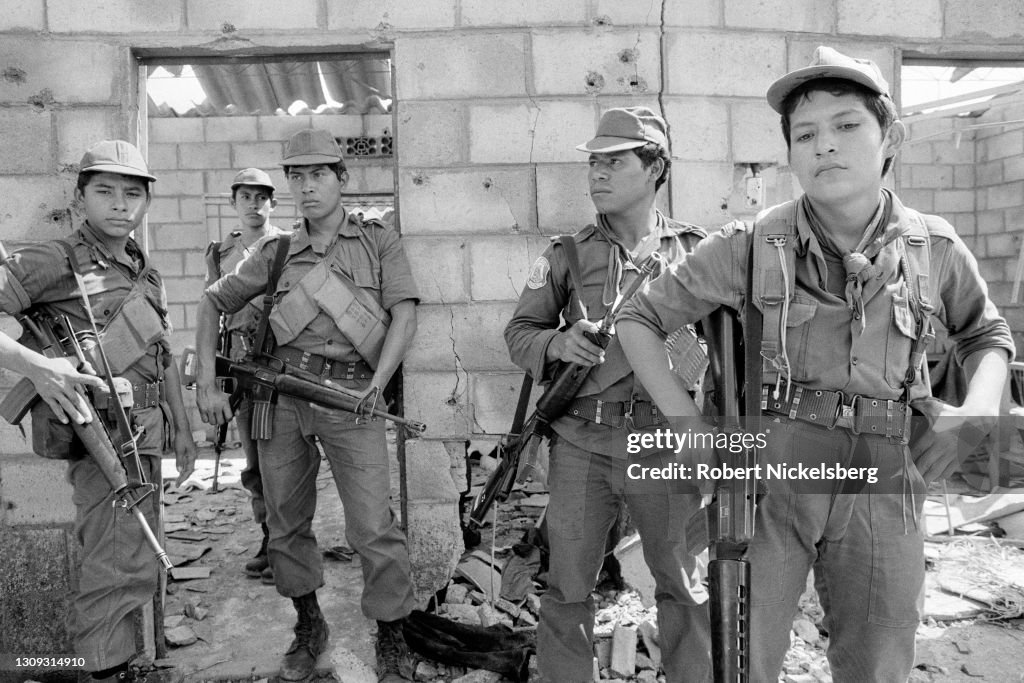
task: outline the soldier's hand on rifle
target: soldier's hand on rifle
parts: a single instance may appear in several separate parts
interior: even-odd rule
[[[596,334],[600,326],[585,319],[581,319],[568,329],[556,335],[548,346],[547,355],[547,360],[556,360],[588,366],[596,365],[604,362],[605,350],[585,337],[584,332]]]
[[[181,486],[184,481],[194,472],[194,466],[196,458],[196,447],[191,433],[187,425],[183,428],[175,429],[172,439],[172,445],[176,455],[176,467],[178,474],[176,481],[176,486]]]
[[[228,422],[233,415],[230,404],[230,397],[217,386],[215,382],[199,382],[196,386],[196,400],[201,418],[207,424],[216,425]]]
[[[91,413],[88,402],[83,392],[86,386],[101,388],[106,386],[103,379],[93,374],[86,374],[76,369],[77,360],[72,358],[50,358],[40,355],[33,364],[33,371],[28,375],[40,396],[62,422],[66,424],[69,419],[77,424],[83,424],[91,421]],[[82,368],[88,370],[92,368]]]

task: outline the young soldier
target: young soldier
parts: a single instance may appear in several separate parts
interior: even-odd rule
[[[1013,346],[1008,327],[989,299],[975,260],[946,220],[907,209],[881,182],[905,136],[886,82],[875,64],[819,47],[810,66],[787,74],[769,87],[767,101],[780,114],[791,167],[806,194],[760,214],[751,231],[736,229],[714,234],[626,306],[617,322],[625,353],[661,408],[671,415],[693,415],[692,402],[661,378],[668,373],[657,353],[666,331],[700,319],[722,304],[742,312],[750,301],[763,313],[762,340],[749,338],[766,360],[762,385],[745,388],[760,393],[767,447],[760,452],[766,473],[768,464],[877,468],[873,473],[827,481],[767,481],[768,495],[761,500],[748,556],[752,572],[751,680],[776,680],[788,645],[791,619],[812,566],[829,636],[828,658],[836,681],[905,681],[913,667],[915,630],[920,620],[924,573],[922,510],[927,485],[955,468],[958,433],[987,429],[998,415],[1000,394]],[[920,372],[931,312],[947,326],[971,381],[962,407],[929,400],[928,376]],[[929,411],[936,427],[909,451],[908,402]],[[753,266],[753,290],[748,288],[748,271]]]
[[[595,138],[576,148],[589,154],[589,187],[597,219],[570,238],[578,255],[579,280],[573,275],[572,254],[561,241],[553,242],[533,266],[515,312],[504,333],[512,360],[541,383],[551,381],[561,362],[593,366],[566,415],[553,422],[550,455],[548,525],[550,549],[548,588],[542,597],[538,637],[538,666],[546,681],[561,683],[592,681],[594,606],[592,595],[604,557],[606,540],[623,504],[640,532],[645,557],[655,579],[663,667],[669,681],[698,680],[709,673],[709,645],[706,596],[695,574],[695,559],[687,548],[686,523],[700,505],[699,496],[681,491],[669,481],[632,481],[626,474],[636,457],[627,455],[627,433],[663,424],[645,389],[638,383],[614,336],[605,350],[587,338],[621,293],[638,275],[639,267],[656,251],[668,259],[678,258],[706,234],[700,228],[670,220],[654,207],[657,191],[668,178],[670,163],[666,122],[646,107],[608,110],[601,118]],[[673,456],[665,452],[644,460],[645,467],[666,464]]]
[[[224,275],[233,272],[241,261],[252,252],[257,241],[266,236],[282,232],[270,223],[270,214],[278,203],[274,196],[275,188],[269,174],[258,168],[248,168],[238,172],[231,185],[231,205],[238,217],[238,226],[223,242],[212,242],[207,249],[206,258],[208,272],[206,284],[211,285]],[[264,583],[274,585],[273,571],[267,558],[268,530],[266,522],[266,511],[256,443],[251,437],[250,413],[251,401],[246,398],[242,401],[236,414],[239,438],[246,457],[246,465],[241,474],[241,483],[250,493],[254,518],[263,531],[262,541],[256,556],[245,564],[245,574],[254,577],[261,577]],[[221,333],[228,341],[228,354],[232,360],[240,360],[251,348],[261,313],[260,302],[258,298],[238,312],[223,318]]]
[[[146,480],[159,484],[161,456],[170,443],[176,453],[179,484],[191,474],[196,454],[182,400],[177,370],[168,343],[169,324],[162,281],[130,234],[140,225],[150,202],[150,184],[153,180],[139,151],[127,142],[118,140],[95,143],[84,155],[74,196],[85,211],[85,223],[66,240],[42,243],[19,250],[0,269],[0,309],[9,314],[39,310],[49,315],[67,315],[76,331],[93,331],[76,275],[76,268],[88,286],[87,296],[113,370],[133,384],[135,405],[130,414],[135,424],[143,429],[138,447]],[[68,475],[76,508],[75,534],[82,546],[82,561],[71,626],[76,654],[84,657],[95,681],[128,679],[129,662],[137,655],[134,610],[152,601],[157,586],[158,564],[136,519],[112,505],[112,491],[94,460],[86,455],[79,441],[71,441]],[[39,348],[26,332],[22,347],[0,331],[0,365],[30,378],[56,419],[47,423],[52,433],[70,420],[80,424],[89,419],[83,386],[105,387],[104,380],[75,371],[76,360],[46,358],[32,349]],[[33,423],[47,419],[44,406],[33,410]],[[152,529],[156,529],[152,505],[142,504]],[[48,435],[47,443],[61,442],[59,434]]]
[[[370,404],[395,372],[415,334],[417,294],[402,246],[393,231],[345,210],[340,197],[348,176],[337,141],[325,130],[302,130],[287,141],[282,166],[304,220],[292,238],[276,288],[277,301],[269,318],[276,342],[274,354],[290,370],[310,371],[361,393]],[[364,580],[362,613],[378,622],[377,648],[378,674],[383,682],[401,681],[399,667],[405,648],[401,623],[412,610],[414,599],[406,540],[389,505],[390,481],[383,420],[366,421],[341,411],[311,410],[309,404],[278,396],[270,438],[259,443],[269,534],[268,552],[279,594],[291,598],[298,614],[294,640],[284,656],[280,676],[284,681],[302,680],[312,673],[329,633],[314,592],[323,584],[321,557],[311,526],[316,504],[315,479],[321,460],[312,438],[317,437],[330,463],[344,508],[348,543],[361,555]],[[266,289],[279,238],[270,236],[235,271],[208,288],[200,304],[197,337],[198,370],[197,400],[203,419],[211,424],[230,419],[226,396],[215,386],[213,361],[219,312],[236,312]],[[371,313],[372,321],[327,313],[341,301],[354,297]],[[362,325],[371,323],[381,330],[376,343],[365,344]]]

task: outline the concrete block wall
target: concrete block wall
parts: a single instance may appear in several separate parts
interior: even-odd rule
[[[162,139],[138,120],[136,56],[359,50],[391,50],[396,71],[399,219],[423,294],[420,333],[406,367],[409,415],[430,417],[429,458],[409,458],[410,480],[447,452],[457,473],[461,442],[470,437],[486,440],[504,428],[499,409],[520,377],[507,358],[500,332],[516,300],[516,283],[550,235],[576,230],[591,218],[583,159],[572,147],[590,137],[603,109],[642,104],[664,112],[672,128],[675,167],[662,199],[676,217],[713,227],[753,211],[742,204],[742,180],[756,163],[766,180],[769,204],[789,198],[795,191],[776,117],[761,99],[767,84],[790,68],[805,65],[815,46],[823,43],[875,59],[893,84],[903,50],[930,56],[1019,57],[1024,23],[1019,0],[903,0],[896,9],[888,0],[661,0],[651,3],[581,0],[497,3],[480,0],[296,0],[287,4],[269,0],[106,0],[83,11],[75,0],[16,0],[0,19],[0,190],[6,201],[0,216],[0,239],[32,241],[67,233],[76,163],[86,142],[114,135],[145,142],[161,176],[150,236],[154,254],[171,270],[176,322],[187,340],[190,296],[195,297],[201,272],[196,253],[209,238],[200,212],[182,199],[225,188],[232,166],[263,162],[274,150],[274,139],[259,140],[265,121],[177,122],[191,131]],[[409,499],[410,539],[421,567],[429,557],[450,558],[458,543],[447,536],[454,510],[454,482],[444,501]],[[1012,190],[992,187],[987,212],[1005,204]],[[255,124],[258,146],[239,148],[238,136],[250,136]]]

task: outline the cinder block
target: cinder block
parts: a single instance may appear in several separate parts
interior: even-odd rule
[[[150,143],[146,151],[147,162],[151,172],[159,177],[158,173],[162,170],[177,170],[177,145],[169,143]]]
[[[22,30],[33,31],[40,31],[44,29],[44,0],[12,0],[5,5],[3,14],[0,18],[0,31],[18,31]]]
[[[636,672],[636,657],[637,631],[636,627],[617,624],[613,632],[610,670],[615,674],[631,678]]]
[[[529,232],[535,230],[533,191],[534,180],[530,169],[501,170],[485,169],[432,171],[404,168],[399,177],[401,197],[403,233],[410,235],[417,234],[502,233]]]
[[[953,167],[954,169],[954,187],[961,189],[972,189],[976,188],[976,170],[974,165],[957,165]],[[1014,180],[1024,179],[1024,165],[1021,165],[1020,174],[1018,178],[1010,178]],[[1016,159],[1023,159],[1019,157]],[[1005,160],[1009,162],[1012,160]]]
[[[537,209],[538,213],[539,231],[547,235],[570,234],[574,233],[594,220],[595,210],[589,195],[588,176],[588,165],[582,161],[572,164],[538,165],[536,171]]]
[[[150,250],[149,254],[152,265],[165,279],[172,276],[182,276],[184,273],[184,265],[183,252],[176,250]]]
[[[988,188],[985,193],[987,197],[987,208],[992,209],[996,209],[1009,208],[1024,205],[1024,182],[1017,181]]]
[[[935,158],[935,153],[930,142],[914,142],[923,135],[918,133],[916,125],[912,125],[908,133],[907,140],[899,150],[898,157],[901,163],[909,165],[915,165],[932,163]]]
[[[976,225],[976,219],[974,213],[955,213],[942,216],[951,223],[955,227],[957,234],[963,238],[975,235],[977,230]]]
[[[410,502],[457,503],[459,497],[455,484],[450,475],[451,457],[443,442],[433,439],[421,438],[406,441],[406,450],[407,494]]]
[[[258,116],[259,139],[266,141],[284,141],[300,130],[311,128],[311,116],[268,116]]]
[[[733,192],[733,166],[729,164],[695,163],[677,163],[673,164],[672,202],[677,218],[701,225],[716,226],[724,223],[731,219],[728,208],[729,199]],[[778,200],[785,201],[786,197]]]
[[[206,194],[219,194],[230,195],[230,185],[238,171],[233,168],[225,168],[220,170],[207,170],[202,172],[203,179],[203,186]]]
[[[393,167],[389,164],[387,165],[379,165],[365,166],[363,169],[360,191],[371,193],[380,193],[393,194],[395,187],[395,176]]]
[[[692,0],[688,2],[669,2],[664,5],[664,24],[668,27],[694,27],[717,26],[721,25],[719,4],[719,0]],[[601,0],[600,10],[604,12],[604,5],[615,1],[613,0]]]
[[[526,39],[522,33],[505,32],[500,34],[448,34],[437,36],[410,38],[396,42],[397,83],[398,91],[405,100],[500,96],[520,96],[526,92]]]
[[[57,165],[79,164],[83,154],[88,147],[100,140],[122,137],[117,128],[118,109],[110,108],[74,108],[74,109],[58,111],[55,115],[57,130]],[[153,168],[152,157],[149,156],[149,167]]]
[[[588,140],[596,126],[597,113],[591,101],[538,101],[530,104],[474,106],[470,108],[470,160],[475,163],[522,163],[584,161],[586,157],[574,147]]]
[[[332,30],[375,29],[383,23],[397,30],[450,28],[455,26],[456,4],[448,0],[421,0],[417,2],[409,2],[402,0],[353,0],[352,2],[327,4],[327,29]]]
[[[464,369],[458,366],[450,347],[448,357],[431,367],[429,372],[415,371],[407,361],[404,382],[405,411],[408,417],[422,421],[427,425],[426,437],[433,439],[450,437],[463,438],[470,432],[471,418],[468,402],[469,388],[469,379]]]
[[[978,145],[986,160],[993,160],[1024,155],[1024,130],[1017,129],[1005,132],[985,140]]]
[[[166,196],[173,195],[200,195],[204,194],[203,173],[198,171],[181,170],[183,171],[164,171],[159,175],[158,180],[154,187],[154,193]]]
[[[258,137],[257,116],[212,116],[202,118],[205,126],[205,141],[210,142],[245,142],[256,141]]]
[[[919,165],[914,167],[912,172],[913,184],[914,188],[927,188],[936,189],[953,187],[954,183],[954,175],[952,166],[944,165]]]
[[[469,287],[465,265],[467,250],[467,240],[459,237],[451,238],[437,238],[417,236],[405,236],[402,240],[421,299],[421,303],[445,303],[466,302],[469,298]]]
[[[935,196],[936,193],[932,190],[909,188],[902,188],[899,194],[901,199],[905,205],[910,206],[920,211],[931,213],[934,212]]]
[[[191,276],[199,276],[205,278],[207,274],[207,268],[205,258],[205,251],[201,250],[183,252],[184,260],[184,274]]]
[[[178,201],[177,197],[164,197],[155,195],[152,199],[147,215],[150,224],[157,223],[177,222],[181,221]]]
[[[985,234],[999,233],[1005,230],[1004,212],[995,210],[979,211],[976,215],[976,219],[977,223],[976,227],[978,235]]]
[[[991,186],[1001,184],[1004,180],[1003,172],[1004,170],[1004,164],[1001,160],[990,161],[982,162],[975,165],[975,172],[977,187],[981,188],[987,186]]]
[[[192,303],[198,301],[204,289],[204,277],[199,277],[192,276],[188,277],[164,277],[164,284],[168,302],[181,303]]]
[[[725,24],[728,28],[746,28],[769,29],[798,32],[824,33],[829,34],[833,32],[833,12],[815,0],[761,0],[755,3],[745,2],[741,0],[723,0]],[[865,33],[865,31],[850,31],[854,33]]]
[[[460,367],[470,371],[480,370],[487,371],[516,370],[510,362],[502,333],[514,310],[514,303],[477,303],[468,305],[423,305],[418,308],[418,329],[416,342],[406,358],[406,366],[411,370],[432,370]]]
[[[180,198],[180,222],[193,223],[199,223],[205,221],[206,217],[206,208],[204,201],[201,197],[195,197],[188,196]]]
[[[665,101],[665,115],[670,128],[671,153],[674,159],[698,161],[724,161],[728,159],[729,149],[729,106],[720,99],[696,98],[670,98]],[[733,127],[734,135],[737,128]]]
[[[974,40],[985,38],[1017,38],[1024,37],[1024,25],[1022,25],[1022,11],[1020,3],[1013,0],[982,0],[972,3],[946,3],[944,18],[945,22],[944,29],[946,39],[964,38]]]
[[[1001,257],[1018,253],[1020,249],[1020,234],[987,234],[983,239],[985,246],[985,255],[990,256]]]
[[[531,54],[535,89],[539,95],[592,94],[637,94],[658,92],[661,80],[659,32],[647,29],[624,29],[597,32],[573,30],[541,30],[533,32]],[[551,3],[555,8],[561,3]]]
[[[165,118],[149,118],[149,143],[181,143],[194,142],[199,143],[204,141],[204,128],[203,117],[169,117]]]
[[[474,301],[498,300],[503,301],[517,301],[521,290],[528,277],[531,266],[550,244],[550,240],[543,236],[524,235],[508,237],[483,237],[472,240],[469,247],[471,286],[471,294]]]
[[[341,143],[344,150],[345,138],[367,135],[376,136],[381,134],[384,128],[393,128],[392,118],[390,115],[341,115],[319,115],[310,117],[312,128],[328,130],[337,138],[342,138]],[[383,118],[383,125],[370,125],[370,119],[379,124]]]
[[[943,216],[948,213],[961,212],[973,212],[975,207],[976,193],[972,190],[951,190],[945,189],[935,193],[933,211],[938,214]]]
[[[472,406],[474,431],[487,434],[503,434],[508,432],[511,427],[515,408],[522,385],[523,373],[477,373],[472,374],[472,392],[470,401]],[[531,405],[544,390],[534,385],[531,400]]]
[[[458,560],[464,551],[456,503],[434,503],[409,506],[408,513],[407,535],[410,559],[413,567],[414,590],[419,604],[423,605],[439,590],[449,584]]]
[[[168,314],[171,325],[174,330],[179,331],[185,328],[186,317],[185,313],[186,307],[184,304],[168,304]]]
[[[150,248],[155,249],[194,248],[204,248],[208,242],[206,225],[197,223],[169,223],[149,226],[152,238]],[[191,301],[196,301],[198,297],[193,297]]]
[[[245,168],[254,167],[269,170],[279,167],[283,151],[282,143],[278,142],[260,142],[250,141],[242,143],[235,143],[231,145],[231,168],[237,171]],[[283,189],[278,185],[278,190]]]
[[[397,153],[401,164],[408,166],[440,166],[457,164],[464,161],[465,142],[468,137],[465,106],[457,103],[402,102],[398,103]]]
[[[461,0],[461,25],[466,26],[532,26],[581,24],[585,22],[587,13],[587,0],[566,0],[554,3],[543,0],[525,0],[515,3],[495,3],[488,0]]]
[[[221,0],[215,3],[211,3],[204,0],[186,0],[188,28],[195,30],[221,30],[223,24],[229,24],[239,30],[266,29],[278,31],[286,30],[319,28],[317,20],[318,4],[317,0],[293,0],[287,3],[283,3],[272,0]]]
[[[733,163],[758,162],[773,162],[783,165],[788,164],[786,144],[780,128],[778,115],[766,105],[763,99],[731,104],[732,154]],[[716,160],[726,160],[720,157]]]
[[[85,103],[120,103],[117,99],[126,67],[120,56],[119,47],[98,41],[68,41],[47,39],[41,36],[24,37],[11,35],[0,42],[0,61],[7,73],[19,74],[17,78],[0,79],[0,102],[24,103],[31,97],[37,96],[43,101],[51,99],[59,104]],[[91,74],[87,79],[81,74]]]
[[[0,483],[0,496],[5,507],[5,521],[8,526],[69,524],[75,521],[75,509],[71,501],[72,488],[65,478],[67,461],[53,460],[34,456],[4,461]],[[6,453],[31,453],[31,442],[23,440],[18,433],[4,448]],[[26,434],[31,435],[31,417],[24,422]]]
[[[971,165],[975,163],[975,143],[969,131],[962,135],[959,146],[957,146],[953,132],[947,137],[935,139],[931,142],[932,152],[932,160],[936,163],[942,163],[962,165]],[[907,149],[905,144],[903,149]]]
[[[49,29],[54,32],[81,33],[124,33],[135,34],[153,32],[177,31],[181,28],[182,10],[180,3],[163,0],[100,0],[91,4],[87,12],[77,0],[47,0]]]
[[[771,82],[786,72],[786,42],[783,36],[743,33],[669,33],[667,37],[667,64],[687,64],[686,69],[667,69],[667,94],[682,94],[742,96],[762,98]]]
[[[590,23],[596,26],[608,26],[615,27],[635,25],[646,26],[655,26],[661,24],[661,14],[660,7],[651,6],[640,3],[624,3],[617,0],[596,0],[594,16]],[[702,2],[687,3],[687,9],[692,5],[706,4]],[[672,3],[665,7],[667,14]],[[717,10],[715,13],[717,21]]]
[[[0,546],[5,549],[0,555],[0,651],[11,653],[59,653],[72,652],[68,628],[68,617],[71,611],[71,597],[79,561],[79,549],[72,537],[73,532],[65,528],[44,528],[40,529],[0,529]],[[20,671],[17,675],[5,667],[5,680],[25,680]],[[56,497],[52,492],[44,492],[41,497],[46,500]],[[13,658],[4,664],[13,665]]]
[[[4,172],[13,174],[28,173],[47,173],[53,171],[53,155],[52,116],[50,111],[37,112],[27,107],[17,109],[0,109],[0,137],[4,142]],[[84,147],[77,156],[80,160]]]
[[[219,169],[232,168],[230,153],[231,146],[227,143],[202,142],[204,143],[184,143],[178,145],[179,155],[179,168],[184,169]]]
[[[0,234],[6,240],[16,240],[36,241],[67,236],[62,221],[71,203],[74,184],[73,178],[59,180],[51,176],[0,176],[0,197],[4,197],[4,206],[0,216]]]

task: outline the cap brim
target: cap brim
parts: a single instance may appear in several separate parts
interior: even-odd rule
[[[784,101],[791,92],[804,83],[824,78],[834,78],[852,81],[862,85],[879,94],[885,94],[871,76],[857,69],[849,67],[828,65],[816,65],[799,69],[788,74],[775,81],[769,88],[766,94],[766,98],[772,109],[781,114]]]
[[[265,183],[253,182],[249,182],[244,181],[240,182],[233,183],[230,187],[233,192],[237,187],[245,186],[258,187],[267,189],[272,191],[276,191],[276,187]]]
[[[342,160],[342,157],[330,155],[316,154],[308,154],[288,158],[281,161],[281,166],[303,166],[327,164],[332,164],[337,163]]]
[[[608,136],[601,136],[593,139],[586,143],[576,146],[577,150],[582,152],[599,153],[607,153],[632,149],[642,147],[649,142],[646,140],[638,140],[634,139]]]
[[[128,176],[139,177],[144,178],[152,182],[156,182],[157,178],[151,174],[145,173],[137,169],[116,164],[97,164],[80,169],[83,172],[108,172]]]

